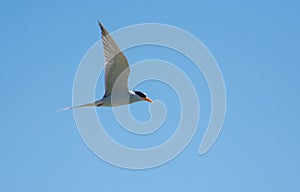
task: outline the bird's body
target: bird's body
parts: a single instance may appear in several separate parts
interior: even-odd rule
[[[99,21],[98,23],[101,29],[103,48],[104,46],[105,68],[105,94],[101,99],[94,102],[83,105],[71,107],[62,110],[74,109],[84,107],[96,106],[97,107],[110,107],[124,105],[140,101],[145,101],[152,102],[152,100],[148,98],[145,94],[139,91],[129,91],[127,83],[128,83],[128,78],[130,71],[127,59],[116,43],[107,31]]]
[[[142,97],[137,94],[137,91],[130,91],[128,92],[118,93],[104,97],[101,99],[95,102],[95,105],[98,106],[107,107],[124,105],[136,102],[145,100],[146,101],[152,102],[150,99],[145,96],[146,97]]]

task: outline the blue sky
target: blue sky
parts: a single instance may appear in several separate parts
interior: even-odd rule
[[[151,1],[147,2],[137,1],[52,1],[2,1],[0,10],[1,30],[1,68],[0,75],[2,91],[1,130],[1,191],[131,191],[197,191],[299,191],[300,164],[299,119],[300,98],[299,55],[300,51],[299,2],[269,1]],[[183,153],[167,164],[153,169],[135,171],[115,167],[100,159],[89,150],[77,131],[72,112],[56,113],[57,109],[68,106],[72,103],[72,87],[76,69],[87,50],[100,38],[97,20],[101,20],[110,32],[129,25],[148,22],[163,23],[179,27],[193,34],[207,46],[216,59],[223,74],[227,92],[227,112],[223,128],[214,146],[203,156],[198,156],[197,151],[207,125],[210,112],[209,90],[203,76],[194,72],[193,66],[182,64],[188,61],[172,51],[154,47],[143,47],[131,49],[125,52],[130,63],[141,59],[158,58],[173,62],[184,71],[194,81],[200,95],[201,115],[199,127],[193,140]],[[162,130],[149,138],[133,136],[120,129],[112,117],[110,109],[97,109],[99,115],[106,115],[106,120],[114,126],[106,131],[116,139],[128,146],[155,146],[170,136],[174,130],[172,124],[177,116],[176,108],[172,109],[178,101],[174,92],[166,86],[158,83],[147,82],[139,86],[140,90],[145,90],[151,98],[164,100],[170,112],[166,123]],[[146,120],[149,116],[147,103],[134,104],[131,108],[137,119]],[[97,96],[102,96],[103,88],[99,79]]]

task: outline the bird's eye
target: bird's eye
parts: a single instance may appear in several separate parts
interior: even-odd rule
[[[137,95],[143,98],[146,98],[146,94],[143,93],[139,91],[134,91],[136,95]]]

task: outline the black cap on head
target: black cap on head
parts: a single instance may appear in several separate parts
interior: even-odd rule
[[[143,93],[139,91],[134,91],[134,93],[142,98],[146,98],[146,94]]]

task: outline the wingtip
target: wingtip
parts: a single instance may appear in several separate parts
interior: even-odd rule
[[[102,25],[100,21],[99,20],[97,21],[99,26],[102,27]]]
[[[103,30],[104,32],[104,28],[101,22],[98,20],[98,24],[102,32]]]
[[[98,19],[98,24],[101,30],[102,35],[104,36],[108,34],[108,33],[100,21]]]

